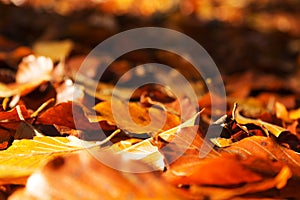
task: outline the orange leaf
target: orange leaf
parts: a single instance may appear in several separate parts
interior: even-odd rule
[[[247,183],[259,181],[263,178],[256,173],[253,172],[242,165],[240,160],[233,156],[225,156],[221,157],[202,159],[194,159],[177,166],[172,167],[164,175],[167,180],[174,184],[184,184],[211,185],[218,185],[222,186],[227,185],[233,185],[243,183]]]

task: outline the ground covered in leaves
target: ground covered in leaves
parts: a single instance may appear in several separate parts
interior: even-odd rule
[[[85,8],[75,0],[73,6],[62,2],[59,6],[50,1],[23,1],[28,4],[20,7],[3,4],[11,1],[2,0],[0,7],[0,167],[0,199],[194,199],[300,199],[300,124],[300,46],[299,15],[300,5],[298,1],[242,1],[238,3],[231,1],[204,1],[182,0],[177,6],[166,0],[163,7],[150,5],[145,2],[139,6],[134,6],[134,1],[104,3],[95,7],[96,1],[88,1]],[[97,79],[104,58],[92,60],[88,71],[78,71],[82,62],[91,49],[108,37],[120,31],[143,26],[160,26],[178,30],[194,38],[207,50],[220,69],[227,93],[226,100],[216,94],[208,92],[203,80],[190,71],[192,65],[178,56],[165,51],[152,49],[135,51],[125,54],[112,63],[101,79]],[[186,96],[175,96],[168,87],[156,84],[149,84],[139,88],[128,98],[128,87],[119,91],[117,100],[113,101],[118,116],[131,116],[117,121],[111,105],[114,85],[123,74],[135,66],[150,62],[162,63],[176,68],[190,81],[197,94],[198,111]],[[226,104],[227,108],[224,112],[211,108],[211,98],[218,104]],[[125,82],[143,79],[143,73],[130,73]],[[165,120],[163,126],[159,126],[163,115]],[[186,111],[183,116],[181,106]],[[95,91],[92,86],[97,86]]]

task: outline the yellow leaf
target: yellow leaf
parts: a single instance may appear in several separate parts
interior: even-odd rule
[[[290,111],[289,114],[289,118],[293,120],[296,120],[300,118],[300,108],[298,108],[298,109]]]
[[[73,47],[73,42],[70,40],[64,40],[62,41],[42,41],[35,43],[33,47],[33,51],[38,55],[50,57],[53,61],[53,62],[60,61],[66,58],[69,54]]]
[[[59,155],[63,155],[67,154],[90,147],[97,144],[94,142],[89,142],[83,141],[73,136],[67,137],[61,137],[35,136],[32,141],[29,139],[15,140],[11,146],[6,150],[0,152],[0,184],[15,183],[24,183],[27,177],[31,174],[38,168],[48,161]]]
[[[276,117],[283,120],[284,121],[290,123],[292,121],[289,116],[289,113],[286,108],[285,105],[281,104],[283,103],[277,102],[275,104],[276,113]]]
[[[215,145],[222,148],[224,147],[228,147],[229,146],[233,143],[231,139],[224,138],[220,138],[221,137],[217,138],[211,138],[210,141]]]

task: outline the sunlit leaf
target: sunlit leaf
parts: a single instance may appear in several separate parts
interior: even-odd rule
[[[300,107],[299,109],[293,110],[289,112],[289,115],[290,119],[295,120],[299,119],[300,117]]]
[[[278,102],[275,103],[275,107],[276,117],[280,119],[281,119],[286,122],[291,122],[291,120],[289,116],[289,113],[286,108],[282,103]]]
[[[112,105],[119,110],[117,111],[119,112],[113,113],[112,106],[111,102],[101,102],[97,104],[94,108],[99,114],[97,117],[96,121],[101,121],[105,120],[111,123],[116,125],[123,130],[125,130],[130,133],[139,134],[143,134],[147,133],[151,134],[161,132],[167,130],[176,126],[180,124],[180,117],[176,115],[160,109],[159,108],[151,107],[152,108],[145,107],[135,102],[131,102],[127,103],[120,100],[115,100]],[[164,123],[163,119],[164,115],[166,118]],[[130,113],[128,118],[128,112]]]
[[[47,136],[39,137],[35,136],[33,140],[28,139],[16,140],[13,143],[7,150],[0,151],[0,183],[17,183],[27,177],[43,164],[50,160],[59,155],[65,155],[91,146],[97,144],[94,142],[86,142],[72,136],[68,137],[49,137]]]
[[[231,139],[224,138],[220,138],[221,137],[217,138],[211,138],[210,141],[217,146],[223,148],[223,147],[227,147],[231,145],[233,143]]]
[[[29,93],[39,86],[41,84],[47,81],[51,80],[51,73],[53,69],[53,64],[51,59],[46,57],[35,57],[34,55],[30,55],[26,57],[25,57],[19,65],[18,70],[16,74],[16,81],[15,83],[5,84],[0,83],[0,97],[8,97],[16,95],[25,95]]]
[[[178,132],[183,128],[195,126],[197,124],[197,120],[200,115],[203,111],[204,109],[194,115],[189,119],[181,124],[175,127],[165,131],[161,133],[159,133],[159,137],[163,139],[169,143],[176,134]]]
[[[163,170],[165,165],[164,162],[164,157],[159,151],[158,147],[153,145],[150,141],[151,140],[145,140],[135,144],[115,153],[122,155],[123,159],[134,160],[140,160],[152,167],[155,170]]]

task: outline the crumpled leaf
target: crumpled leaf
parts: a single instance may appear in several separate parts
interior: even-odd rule
[[[31,112],[23,105],[17,105],[16,107],[8,111],[1,111],[0,114],[0,125],[1,127],[7,129],[5,130],[9,130],[16,131],[19,125],[22,121],[26,120],[30,121],[31,116]]]
[[[0,151],[0,184],[13,183],[24,183],[24,180],[39,167],[48,161],[59,155],[65,155],[91,146],[97,144],[94,142],[89,142],[83,141],[73,136],[65,137],[55,137],[41,136],[43,137],[35,136],[32,141],[31,139],[14,140],[13,144],[6,150]]]
[[[84,99],[84,94],[83,89],[80,88],[75,86],[71,79],[67,79],[58,87],[56,89],[57,94],[56,99],[56,104],[69,101],[82,102],[83,97]]]
[[[37,79],[50,80],[50,75],[53,69],[53,63],[51,59],[46,57],[42,56],[37,57],[33,55],[28,55],[30,56],[25,57],[19,65],[18,70],[16,74],[16,82],[19,83],[27,83],[32,82],[32,78],[33,80]]]
[[[26,119],[30,117],[30,113],[26,108],[24,105],[19,105],[14,108],[8,111],[0,111],[0,122],[18,121],[21,120],[20,116],[21,114],[23,118]]]
[[[51,73],[53,69],[53,64],[51,59],[50,58],[42,57],[35,57],[34,55],[30,55],[26,57],[25,57],[19,65],[18,70],[16,74],[16,81],[15,83],[5,84],[1,84],[0,82],[0,97],[8,97],[16,95],[25,95],[31,92],[32,91],[41,84],[46,81],[49,81],[51,78]]]
[[[244,117],[240,114],[238,109],[236,105],[232,112],[233,121],[234,119],[238,124],[242,125],[253,124],[258,126],[262,128],[266,134],[268,136],[270,132],[273,136],[279,137],[282,132],[288,131],[288,130],[279,126],[266,122],[263,121],[259,119],[252,119]]]
[[[294,121],[294,120],[298,120],[300,117],[300,108],[296,109],[297,110],[292,110],[288,111],[285,105],[281,103],[277,102],[276,102],[275,106],[276,110],[276,117],[283,120],[284,121],[290,123]]]

